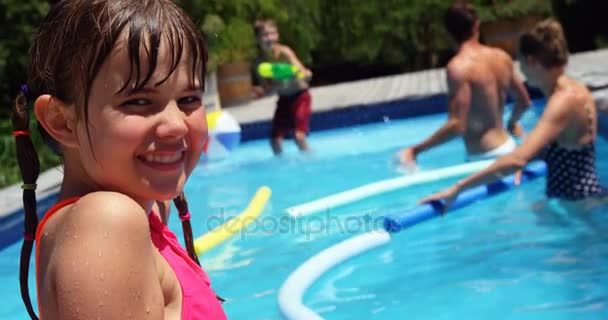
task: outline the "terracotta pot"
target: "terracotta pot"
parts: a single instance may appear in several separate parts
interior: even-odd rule
[[[222,106],[224,107],[228,107],[243,103],[250,101],[252,93],[252,85],[250,63],[244,62],[240,62],[236,63],[231,63],[218,66],[217,75],[218,90]]]

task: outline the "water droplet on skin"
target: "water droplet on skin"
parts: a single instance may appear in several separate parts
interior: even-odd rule
[[[102,272],[99,277],[101,281],[104,281],[104,275]]]
[[[146,309],[145,308],[147,314],[149,314],[151,311],[150,307],[147,306]]]
[[[98,257],[102,257],[102,253],[100,250],[98,253]]]
[[[108,239],[109,235],[107,232],[104,232],[104,238],[107,239]]]
[[[104,290],[104,295],[107,296],[108,294],[108,290]]]

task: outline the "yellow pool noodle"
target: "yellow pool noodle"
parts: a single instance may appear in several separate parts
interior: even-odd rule
[[[194,240],[194,246],[196,254],[200,255],[206,252],[225,241],[236,233],[243,229],[257,218],[263,210],[272,193],[271,189],[265,186],[259,188],[246,209],[237,216],[210,231]]]

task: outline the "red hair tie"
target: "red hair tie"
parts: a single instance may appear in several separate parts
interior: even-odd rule
[[[28,130],[17,130],[13,131],[13,137],[24,136],[28,136],[30,135],[30,131]]]
[[[190,220],[191,216],[190,212],[186,212],[186,213],[182,215],[180,213],[179,217],[182,221],[186,221]]]
[[[33,241],[35,240],[35,238],[32,234],[28,233],[25,233],[23,234],[24,240]]]

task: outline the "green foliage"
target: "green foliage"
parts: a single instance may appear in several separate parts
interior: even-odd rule
[[[209,70],[215,70],[217,66],[225,63],[249,61],[255,57],[256,51],[256,42],[253,28],[251,24],[239,18],[232,18],[226,26],[219,16],[214,14],[210,14],[205,17],[202,28],[205,33],[209,43],[210,53]]]
[[[443,14],[449,3],[442,0],[404,0],[370,1],[345,0],[341,1],[323,2],[321,11],[323,12],[321,23],[323,38],[321,45],[322,51],[319,56],[323,63],[330,63],[333,58],[353,63],[372,64],[381,61],[385,64],[394,65],[400,65],[406,70],[422,65],[428,66],[433,65],[433,56],[436,52],[447,49],[449,45],[441,23]],[[338,59],[334,53],[339,53]],[[331,53],[326,56],[322,53]]]
[[[359,64],[377,64],[398,66],[403,70],[414,70],[438,66],[439,61],[438,57],[450,51],[451,44],[443,26],[443,16],[452,1],[444,0],[396,0],[374,1],[343,0],[339,1],[328,1],[321,4],[321,17],[319,30],[322,36],[315,55],[315,63],[330,64],[336,60]],[[513,18],[528,15],[546,15],[551,13],[551,2],[544,0],[473,0],[472,2],[478,11],[482,22],[505,18]]]
[[[9,119],[4,118],[0,120],[0,145],[0,188],[22,181],[21,175],[18,166],[16,153],[15,140],[11,133],[12,129]],[[38,131],[32,126],[31,134],[32,140],[37,151],[41,170],[42,171],[55,167],[61,163],[61,158],[53,153],[52,150],[45,145]],[[35,119],[32,115],[30,123],[35,123]]]
[[[319,0],[296,1],[280,0],[178,0],[177,2],[187,11],[200,26],[208,41],[211,53],[210,70],[214,69],[217,64],[249,60],[254,57],[257,49],[253,26],[255,20],[263,18],[270,18],[276,21],[280,30],[282,41],[294,49],[300,58],[307,63],[311,63],[311,53],[319,40],[319,31],[317,27],[319,16]]]
[[[281,33],[281,41],[292,48],[303,62],[309,64],[313,63],[312,52],[319,49],[320,40],[325,37],[324,31],[320,28],[322,16],[321,0],[291,1],[287,0],[283,0],[281,5],[282,11],[276,12],[276,14],[267,14],[258,16],[258,18],[266,16],[274,18],[277,22]]]
[[[0,0],[0,140],[0,187],[4,187],[22,180],[18,169],[14,139],[11,133],[12,129],[8,117],[14,96],[19,89],[20,84],[27,80],[27,55],[34,32],[48,11],[49,7],[47,1],[39,0],[30,0],[26,1],[16,0]],[[32,130],[32,137],[39,154],[42,171],[60,164],[60,158],[54,155],[50,149],[44,146],[41,138],[36,130]]]
[[[0,116],[5,118],[8,113],[7,107],[16,93],[20,84],[26,80],[27,60],[27,55],[30,45],[32,37],[36,29],[49,9],[47,1],[39,0],[30,0],[26,1],[18,0],[0,0],[0,103],[3,107],[0,110]]]
[[[552,6],[551,1],[543,0],[478,0],[474,2],[479,14],[480,20],[484,22],[507,18],[515,18],[527,15],[534,15],[545,16],[551,14],[552,10]]]

